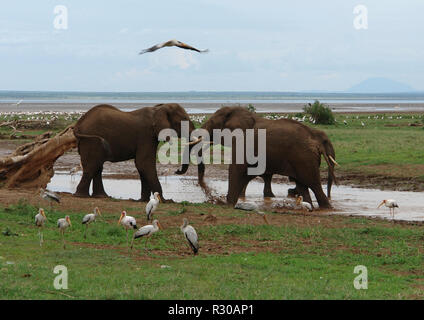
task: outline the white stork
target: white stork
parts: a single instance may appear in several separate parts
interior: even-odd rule
[[[98,207],[95,207],[94,210],[94,212],[89,214],[85,215],[82,220],[82,224],[85,224],[86,226],[86,227],[84,234],[84,239],[86,238],[86,234],[88,229],[89,224],[95,221],[97,216],[101,216],[101,213]]]
[[[39,208],[39,212],[38,213],[35,217],[35,224],[38,228],[39,230],[38,235],[39,233],[40,246],[41,248],[43,241],[43,234],[42,229],[44,225],[47,220],[45,213],[43,208]]]
[[[126,211],[122,211],[120,218],[118,222],[118,226],[120,224],[124,227],[126,231],[127,245],[128,247],[128,229],[133,228],[133,229],[137,229],[136,219],[134,217],[130,216],[127,215]]]
[[[60,203],[60,197],[56,194],[53,192],[46,190],[45,190],[42,188],[40,188],[40,196],[43,200],[47,200],[48,201],[50,205],[50,210],[52,207],[52,201],[59,203]]]
[[[257,214],[261,216],[264,220],[266,224],[270,224],[269,223],[264,212],[260,211],[258,205],[254,203],[244,202],[240,202],[235,205],[234,208],[237,209],[248,211],[253,211]]]
[[[389,208],[391,216],[392,216],[392,221],[394,218],[394,210],[399,207],[396,201],[392,199],[386,199],[388,200],[383,200],[378,207],[379,208],[384,204],[385,206]]]
[[[296,203],[302,210],[306,210],[310,212],[313,210],[312,205],[310,203],[306,202],[303,201],[303,197],[302,196],[298,196],[296,199]]]
[[[176,46],[183,49],[191,50],[196,51],[200,53],[205,53],[209,51],[208,49],[204,50],[200,50],[186,44],[177,40],[173,39],[159,44],[157,44],[149,48],[143,50],[139,53],[140,55],[149,52],[153,52],[164,47],[167,47]]]
[[[67,228],[71,226],[72,226],[71,221],[69,216],[64,217],[66,218],[62,218],[58,219],[57,224],[57,225],[62,236],[63,243],[63,247],[65,250],[65,244],[64,233]]]
[[[187,218],[183,218],[183,224],[180,228],[195,256],[198,252],[199,248],[198,237],[196,231],[192,226],[188,224],[188,222]]]
[[[150,200],[147,204],[145,209],[147,221],[151,221],[153,217],[153,214],[156,210],[161,200],[160,195],[158,192],[156,192],[153,194],[154,198]]]
[[[151,225],[146,225],[142,227],[137,231],[134,233],[133,238],[131,244],[131,249],[133,248],[133,244],[135,239],[139,238],[144,237],[146,238],[145,245],[145,249],[147,249],[147,243],[148,239],[152,234],[156,232],[160,229],[162,229],[162,228],[158,220],[156,218]]]

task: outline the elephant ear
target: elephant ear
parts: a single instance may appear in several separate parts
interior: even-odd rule
[[[155,106],[154,105],[153,118],[153,129],[155,133],[157,137],[162,129],[171,128],[170,109],[168,105],[164,104],[160,104]]]
[[[253,128],[256,122],[256,121],[252,113],[247,110],[241,110],[238,109],[234,110],[228,114],[224,123],[224,128],[229,128],[230,130],[234,130],[239,128],[243,130],[245,130],[249,128]]]

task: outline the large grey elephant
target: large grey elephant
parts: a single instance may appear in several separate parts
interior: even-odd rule
[[[211,116],[202,128],[208,131],[212,141],[214,129],[226,129],[234,130],[240,127],[245,133],[247,129],[255,129],[255,136],[257,140],[257,129],[266,129],[266,168],[262,176],[266,178],[276,174],[288,176],[296,182],[296,193],[303,196],[304,200],[312,204],[309,189],[313,191],[320,207],[325,208],[331,207],[328,199],[322,189],[319,170],[322,154],[327,163],[330,177],[329,186],[335,181],[334,170],[335,157],[333,145],[323,131],[319,132],[297,121],[287,119],[277,120],[266,119],[241,107],[222,107]],[[233,162],[229,166],[229,176],[227,200],[228,204],[235,205],[243,189],[256,175],[248,175],[247,171],[249,166],[246,162],[241,164],[234,163],[236,158],[235,152],[236,148],[232,140]],[[205,167],[202,163],[198,165],[199,175],[199,182],[202,186]],[[189,165],[184,164],[180,173],[185,173]],[[254,150],[257,154],[257,144]]]
[[[124,112],[110,105],[99,105],[92,108],[81,117],[74,127],[74,133],[76,137],[83,170],[83,174],[74,196],[88,197],[90,184],[93,180],[93,197],[108,197],[103,187],[102,176],[103,165],[106,161],[117,162],[135,159],[135,165],[138,171],[142,186],[141,201],[148,201],[152,192],[158,192],[163,199],[162,188],[157,175],[156,164],[156,158],[158,143],[158,135],[162,129],[174,129],[181,138],[181,121],[189,121],[189,133],[194,130],[194,126],[185,110],[178,104],[159,104],[152,107],[146,107],[130,112]]]

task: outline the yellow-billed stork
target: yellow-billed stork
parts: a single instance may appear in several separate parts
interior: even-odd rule
[[[199,248],[198,237],[196,231],[192,226],[188,224],[188,220],[189,219],[185,218],[183,220],[183,224],[180,228],[195,256],[198,252]]]
[[[397,204],[396,200],[390,199],[386,199],[388,200],[384,200],[379,204],[378,208],[380,208],[383,204],[387,207],[389,208],[391,216],[392,216],[392,221],[394,218],[394,214],[395,208],[399,208],[398,204]]]
[[[84,234],[84,239],[86,238],[86,234],[88,229],[89,224],[95,221],[97,216],[101,216],[101,213],[98,207],[95,207],[94,210],[94,212],[89,214],[85,215],[82,220],[82,224],[85,224],[86,226],[86,227]]]
[[[118,222],[118,226],[120,224],[124,227],[126,231],[127,245],[128,247],[128,241],[129,243],[128,236],[128,229],[132,228],[133,229],[137,229],[137,225],[136,220],[134,217],[130,216],[127,215],[126,211],[122,211],[121,215]]]
[[[145,209],[147,221],[151,221],[153,217],[153,214],[156,210],[161,200],[160,195],[158,192],[156,192],[152,195],[154,196],[152,200],[151,198],[150,200],[147,204]]]
[[[64,235],[65,231],[67,228],[72,226],[71,221],[69,216],[64,217],[66,218],[62,218],[58,219],[57,224],[57,225],[62,236],[63,243],[63,247],[65,250],[65,240]]]
[[[144,237],[146,238],[145,245],[145,249],[147,249],[147,240],[152,234],[156,232],[160,229],[162,229],[162,228],[158,220],[156,218],[151,225],[146,225],[137,230],[134,234],[133,237],[131,244],[131,249],[133,248],[133,244],[135,239],[139,238]]]
[[[38,213],[35,217],[35,224],[38,228],[39,232],[37,233],[39,234],[40,246],[42,246],[43,240],[43,234],[42,229],[44,225],[47,220],[47,218],[46,216],[43,208],[39,208],[39,212]]]

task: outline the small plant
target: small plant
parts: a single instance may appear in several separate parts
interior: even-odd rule
[[[310,115],[313,119],[315,124],[324,124],[331,125],[335,124],[335,119],[333,114],[330,108],[324,104],[321,103],[317,100],[312,104],[305,105],[303,109],[305,113]]]
[[[256,113],[256,107],[252,104],[248,104],[248,106],[246,107],[248,111],[255,113]]]

